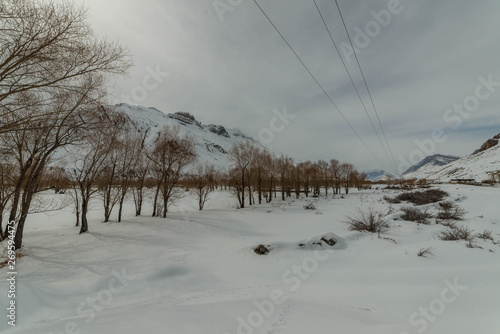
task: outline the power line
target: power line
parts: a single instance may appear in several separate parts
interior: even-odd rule
[[[378,163],[383,167],[383,165],[376,156],[370,149],[366,143],[352,125],[346,117],[341,111],[330,96],[325,89],[312,73],[304,62],[290,44],[271,19],[266,13],[256,0],[254,2],[273,27],[283,40],[292,52],[300,62],[312,78],[321,89],[325,95],[349,126],[351,129],[357,136],[363,144],[368,150]]]
[[[331,32],[331,31],[326,22],[321,11],[318,6],[316,0],[313,0],[319,15],[329,35],[330,39],[333,44],[338,55],[348,75],[352,85],[355,90],[358,97],[370,122],[375,133],[385,153],[390,160],[391,158],[388,152],[383,143],[381,138],[369,113],[366,106],[354,81],[340,52]]]
[[[394,167],[396,172],[398,172],[396,161],[393,154],[392,150],[386,135],[384,128],[380,119],[379,114],[376,107],[370,90],[365,76],[357,55],[349,32],[343,15],[341,9],[339,5],[338,0],[335,0],[336,5],[340,15],[343,25],[348,37],[351,46],[353,50],[354,55],[362,76],[363,80],[376,115],[384,137],[391,156]]]

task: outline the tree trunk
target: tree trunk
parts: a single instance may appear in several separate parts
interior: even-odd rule
[[[122,214],[124,199],[124,195],[120,200],[119,205],[118,218],[118,222],[121,222],[122,218]]]
[[[82,217],[81,222],[80,234],[87,232],[88,232],[88,223],[87,219],[88,203],[88,199],[84,198],[82,198],[82,208],[81,213]]]
[[[14,240],[16,250],[21,249],[23,240],[23,232],[26,219],[29,211],[29,206],[31,205],[27,204],[29,205],[24,205],[22,209],[21,216],[18,223]],[[29,198],[28,201],[31,202],[31,198]]]
[[[160,186],[157,186],[154,198],[153,205],[153,210],[152,217],[156,217],[157,215],[157,207],[158,199],[160,188]]]
[[[273,179],[272,175],[270,179],[269,192],[269,203],[272,202],[272,197],[273,183]]]
[[[136,216],[140,216],[142,211],[143,195],[143,189],[142,187],[137,189],[136,202],[135,201]]]
[[[166,195],[163,200],[163,218],[167,218],[168,198]]]
[[[241,199],[240,204],[241,202],[241,208],[244,208],[245,206],[244,201],[245,185],[245,172],[246,171],[242,170],[242,181],[241,179],[242,185]]]
[[[76,225],[74,226],[78,227],[80,224],[80,203],[79,199],[78,194],[76,194],[75,199],[75,209],[76,221]]]
[[[21,249],[23,240],[23,232],[25,221],[25,217],[23,218],[21,218],[18,223],[14,240],[15,246],[15,250]]]
[[[262,179],[259,178],[258,183],[258,197],[259,205],[263,204],[262,203]]]
[[[249,182],[248,187],[248,194],[249,202],[249,206],[252,206],[252,197],[253,199],[252,195],[251,186]]]
[[[104,207],[104,223],[109,222],[110,214],[111,216],[111,211],[109,207],[110,206],[105,204]]]

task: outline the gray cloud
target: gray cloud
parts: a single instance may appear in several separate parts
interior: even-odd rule
[[[147,72],[146,68],[159,66],[170,74],[157,89],[149,92],[146,98],[136,104],[156,107],[164,112],[189,111],[205,123],[215,123],[238,128],[254,137],[270,123],[273,108],[281,110],[285,107],[297,118],[269,145],[272,150],[285,153],[300,159],[334,158],[355,163],[358,168],[367,169],[379,167],[267,21],[252,1],[244,1],[231,12],[225,13],[225,20],[221,22],[210,0],[148,0],[141,2],[126,0],[86,0],[85,4],[89,9],[89,18],[97,33],[119,41],[131,49],[137,65],[128,78],[117,81],[113,94],[119,98],[141,83]],[[448,130],[449,140],[437,146],[436,153],[463,155],[470,153],[486,139],[499,132],[500,118],[498,111],[500,91],[496,92],[455,131],[442,118],[446,110],[473,93],[478,84],[477,77],[492,74],[499,82],[498,57],[500,49],[499,21],[500,7],[497,0],[470,1],[466,0],[401,0],[403,12],[392,17],[392,22],[360,52],[359,56],[395,156],[405,156],[417,148],[414,141],[430,138],[433,128],[441,127]],[[373,151],[385,162],[384,153],[364,112],[311,0],[260,0],[261,5],[275,22]],[[370,12],[386,9],[389,0],[341,0],[341,4],[351,32],[356,27],[363,29],[373,18]],[[347,40],[333,0],[317,0],[339,44]],[[355,64],[351,63],[349,67],[365,98],[366,94]],[[376,121],[375,114],[369,109],[372,119]]]

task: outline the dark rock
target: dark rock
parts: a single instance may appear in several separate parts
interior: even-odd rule
[[[329,245],[330,246],[334,246],[336,243],[337,242],[333,239],[328,239],[328,240],[324,237],[320,240],[322,241]]]
[[[485,151],[489,149],[498,145],[499,144],[500,134],[491,139],[490,139],[483,144],[480,149],[475,151],[473,154],[477,154]]]
[[[265,246],[261,244],[262,245],[260,245],[256,248],[254,250],[255,253],[259,255],[265,255],[269,253],[269,249]]]
[[[207,127],[209,131],[223,137],[230,138],[230,136],[226,129],[222,126],[218,125],[210,125]]]

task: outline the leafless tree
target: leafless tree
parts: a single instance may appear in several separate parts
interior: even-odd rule
[[[117,132],[113,134],[117,139],[115,145],[110,148],[109,154],[107,154],[106,158],[103,162],[99,178],[97,182],[98,189],[103,202],[104,214],[104,222],[109,222],[110,217],[114,207],[118,203],[120,194],[117,186],[119,175],[121,172],[119,168],[120,160],[123,153],[123,144],[122,140],[121,129],[113,129]]]
[[[333,186],[335,190],[335,194],[339,194],[341,190],[342,184],[341,175],[340,164],[338,160],[334,159],[333,159],[331,160],[330,161],[330,169],[331,177],[333,181]]]
[[[323,186],[325,190],[325,195],[328,196],[329,181],[331,177],[330,176],[330,170],[329,165],[326,161],[322,160],[319,160],[316,164],[317,166],[319,171],[320,181]]]
[[[263,156],[263,160],[267,170],[267,179],[268,179],[266,183],[268,187],[268,195],[266,195],[267,202],[269,203],[272,201],[273,195],[273,189],[274,191],[274,196],[276,199],[276,183],[275,181],[277,173],[276,161],[276,157],[272,153],[268,152]]]
[[[191,191],[196,197],[198,201],[199,210],[202,211],[206,203],[209,198],[209,194],[214,190],[210,184],[210,175],[212,172],[211,166],[207,165],[198,165],[195,169],[194,174],[190,178],[190,183]]]
[[[127,194],[134,180],[137,176],[142,177],[138,171],[142,167],[144,148],[144,136],[141,134],[129,129],[123,132],[122,139],[120,143],[121,147],[121,155],[119,161],[119,176],[118,191],[119,189],[118,202],[119,206],[118,211],[118,222],[122,221],[123,206]]]
[[[351,184],[351,180],[352,174],[354,171],[354,166],[348,163],[344,163],[340,165],[340,172],[343,185],[346,195],[347,193],[348,195]]]
[[[29,94],[38,98],[31,100],[31,108],[40,103],[47,103],[56,95],[80,90],[82,82],[95,81],[104,74],[123,75],[132,63],[127,51],[121,45],[98,39],[87,22],[86,10],[70,1],[14,0],[3,0],[0,4],[0,132],[10,131],[21,125],[25,128],[30,127],[48,126],[37,122],[45,119],[46,115],[58,111],[46,108],[43,113],[25,113],[26,103],[19,103],[21,95]]]
[[[98,128],[94,128],[85,134],[83,145],[77,152],[74,151],[67,154],[69,162],[69,174],[71,179],[77,186],[79,192],[78,197],[80,201],[81,225],[80,234],[88,231],[88,222],[87,215],[91,198],[98,192],[96,184],[103,171],[106,159],[119,141],[119,131],[114,127],[120,127],[123,120],[110,118],[110,114],[104,113],[101,116]]]
[[[148,154],[151,163],[151,167],[156,184],[156,191],[153,206],[153,216],[161,215],[166,218],[168,210],[168,206],[178,199],[182,192],[182,189],[177,187],[180,179],[185,168],[196,160],[196,154],[193,139],[188,136],[182,136],[178,127],[173,128],[166,126],[162,131],[158,139]],[[160,194],[162,201],[162,213],[158,211],[158,201]]]
[[[285,155],[281,155],[277,160],[276,163],[277,165],[278,175],[280,182],[282,198],[282,200],[285,200],[285,196],[289,187],[291,169],[293,165],[293,159]]]
[[[310,161],[305,161],[307,162],[302,162],[298,164],[298,168],[300,169],[302,177],[302,182],[303,191],[307,198],[308,196],[309,198],[310,188],[310,182],[312,165]]]
[[[244,199],[245,197],[245,189],[247,186],[248,173],[250,168],[256,152],[256,148],[254,144],[249,141],[234,145],[229,153],[230,153],[230,160],[234,168],[233,173],[233,180],[237,183],[233,182],[233,186],[238,189],[240,207],[243,208],[245,207]],[[250,192],[248,195],[251,196]]]
[[[262,149],[256,148],[255,157],[252,161],[251,165],[251,169],[255,175],[254,178],[254,189],[256,189],[258,194],[258,200],[259,204],[262,204],[263,195],[263,191],[264,181],[268,174],[268,168],[266,165],[269,161],[269,157],[270,155],[267,149]]]
[[[134,184],[132,187],[132,192],[134,201],[135,209],[136,216],[141,216],[144,199],[144,191],[146,184],[146,180],[148,175],[150,171],[150,161],[145,155],[144,143],[141,148],[141,152],[138,154],[138,158],[134,170],[133,169]]]

